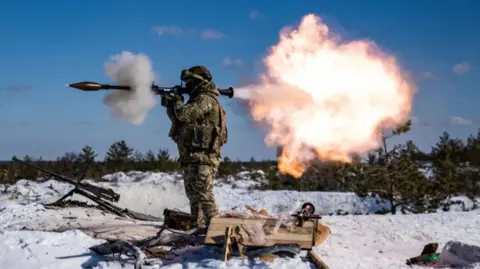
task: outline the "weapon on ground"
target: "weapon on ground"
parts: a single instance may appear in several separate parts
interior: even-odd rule
[[[128,91],[132,88],[129,86],[116,85],[102,84],[96,82],[84,81],[80,82],[69,84],[67,86],[81,90],[86,91],[112,90],[124,90]],[[151,88],[157,95],[178,94],[186,94],[186,89],[180,86],[166,87],[162,87],[152,84]],[[234,88],[230,87],[226,89],[218,89],[221,95],[228,96],[226,97],[232,98],[234,95]]]
[[[95,196],[101,199],[104,199],[111,202],[118,202],[120,195],[109,188],[104,188],[92,185],[87,183],[83,183],[55,173],[44,169],[35,165],[30,164],[15,157],[13,157],[12,160],[18,162],[35,169],[45,173],[57,179],[57,180],[65,182],[74,185],[75,189],[90,193]]]
[[[59,181],[68,183],[74,185],[73,189],[56,201],[47,206],[55,206],[60,205],[62,201],[76,193],[85,197],[95,202],[98,206],[119,216],[126,217],[130,217],[136,219],[150,221],[159,221],[161,218],[125,209],[120,208],[112,204],[111,202],[119,202],[120,195],[110,188],[105,188],[82,182],[83,178],[79,178],[75,180],[44,169],[40,167],[21,160],[13,156],[12,160],[20,163],[42,172],[53,177]]]

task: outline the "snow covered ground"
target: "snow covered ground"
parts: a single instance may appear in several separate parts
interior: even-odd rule
[[[271,212],[283,211],[297,202],[312,202],[319,213],[325,215],[322,222],[330,227],[332,234],[327,241],[314,249],[331,268],[380,268],[410,268],[404,264],[407,258],[419,255],[424,245],[431,242],[440,243],[440,250],[447,241],[454,240],[480,246],[480,210],[463,212],[456,208],[450,212],[416,215],[350,215],[344,216],[328,215],[339,211],[360,214],[372,213],[388,206],[384,203],[371,199],[364,200],[351,193],[298,192],[250,190],[250,186],[257,184],[262,179],[250,180],[250,172],[243,172],[237,176],[215,186],[215,194],[221,210],[227,210],[235,206],[248,205]],[[122,268],[121,264],[92,254],[87,248],[105,241],[92,237],[99,233],[112,234],[121,233],[125,236],[142,238],[156,233],[160,224],[122,219],[91,208],[80,208],[46,209],[42,204],[54,201],[67,192],[72,186],[51,180],[44,182],[20,181],[13,186],[0,185],[0,269],[16,268]],[[121,194],[119,206],[161,217],[164,208],[177,209],[188,211],[188,204],[180,176],[161,173],[146,173],[132,172],[127,174],[121,173],[104,176],[106,182],[96,183],[113,189]],[[151,268],[313,268],[312,264],[302,258],[303,254],[293,259],[278,259],[271,263],[257,261],[252,264],[248,261],[236,258],[225,264],[219,261],[220,254],[218,249],[211,247],[189,248],[174,261],[155,261]],[[74,200],[87,201],[75,195]],[[133,268],[133,264],[127,264],[125,268]],[[468,199],[459,197],[466,202],[469,207]]]

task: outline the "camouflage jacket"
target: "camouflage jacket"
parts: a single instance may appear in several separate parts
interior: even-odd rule
[[[212,82],[206,87],[202,88],[196,93],[184,104],[180,100],[167,109],[167,113],[172,123],[169,135],[178,146],[180,161],[181,164],[190,163],[206,164],[218,167],[221,156],[222,145],[227,141],[227,129],[226,125],[225,112],[216,99],[219,93],[214,82]]]

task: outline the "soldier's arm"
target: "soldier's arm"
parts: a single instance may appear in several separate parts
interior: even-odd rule
[[[169,118],[173,123],[176,119],[176,118],[173,105],[171,105],[167,107],[166,111]]]
[[[182,122],[188,123],[193,122],[200,118],[204,115],[210,111],[216,106],[216,102],[211,97],[207,96],[198,96],[196,101],[191,103],[183,104],[177,102],[174,107],[174,112],[177,119]]]

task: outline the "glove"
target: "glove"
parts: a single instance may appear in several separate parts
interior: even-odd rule
[[[173,102],[172,103],[173,99],[171,96],[166,95],[162,96],[161,101],[161,105],[164,107],[169,107]]]
[[[183,105],[184,99],[183,95],[179,94],[175,94],[173,97],[176,103],[177,102],[181,102]]]

